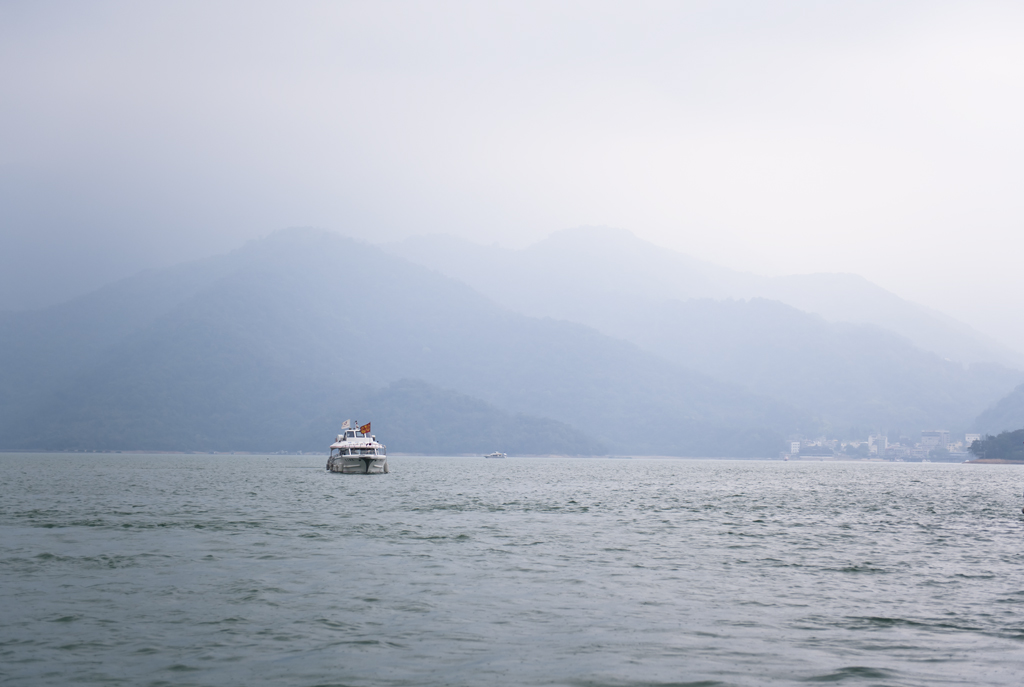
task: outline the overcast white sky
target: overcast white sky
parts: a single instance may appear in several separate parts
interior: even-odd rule
[[[518,248],[561,228],[590,224],[622,227],[658,244],[729,266],[767,274],[824,271],[857,272],[902,296],[950,313],[1024,351],[1024,274],[1020,258],[1024,209],[1024,4],[1006,2],[546,2],[445,3],[0,3],[0,309],[49,304],[137,270],[230,250],[246,240],[287,226],[316,225],[377,242],[425,232],[444,232]]]

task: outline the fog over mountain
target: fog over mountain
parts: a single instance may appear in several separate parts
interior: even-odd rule
[[[289,230],[214,258],[141,273],[59,306],[0,316],[0,448],[103,450],[322,450],[343,418],[367,419],[393,450],[423,452],[617,453],[704,456],[773,456],[794,436],[861,438],[877,430],[910,434],[926,428],[968,429],[977,415],[1024,381],[1021,372],[995,363],[952,363],[877,325],[835,322],[769,299],[709,298],[726,295],[708,264],[654,253],[646,263],[624,252],[619,264],[584,262],[592,256],[523,251],[540,259],[516,266],[516,256],[490,248],[471,249],[499,256],[491,261],[424,250],[410,256],[429,266],[477,270],[468,283],[358,241],[317,230]],[[593,254],[608,260],[615,250],[590,237]],[[651,292],[700,293],[690,299],[652,298]],[[582,280],[580,270],[599,275],[604,268],[609,278]]]
[[[237,2],[150,4],[102,0],[89,3],[0,3],[0,447],[318,448],[332,417],[360,412],[388,419],[399,446],[420,451],[522,451],[769,455],[788,437],[998,427],[1017,421],[1012,400],[1024,366],[1022,239],[1024,9],[1012,3],[714,3],[359,3],[310,2],[292,7]],[[470,444],[424,426],[481,427]],[[323,231],[274,233],[303,225]]]
[[[643,308],[649,302],[698,298],[722,299],[759,297],[779,301],[834,322],[873,324],[907,338],[913,345],[962,363],[991,362],[1024,368],[1024,356],[944,314],[904,300],[857,275],[828,273],[771,277],[739,272],[642,241],[627,230],[599,227],[582,227],[560,231],[522,250],[510,250],[443,235],[418,236],[384,246],[386,250],[460,279],[509,307],[531,315],[559,317],[586,323],[607,332],[605,303],[620,296],[629,297],[631,308]],[[613,333],[629,338],[629,333],[619,330]]]
[[[2,383],[0,442],[7,447],[30,448],[240,450],[322,449],[332,423],[386,409],[396,436],[408,438],[392,449],[451,451],[468,447],[460,432],[480,437],[482,415],[492,430],[472,446],[475,451],[495,450],[498,440],[525,451],[583,453],[610,451],[683,455],[773,455],[790,431],[816,431],[818,423],[808,412],[681,367],[582,325],[519,315],[500,307],[461,283],[358,242],[317,231],[282,232],[223,257],[134,277],[62,306],[4,316],[0,330]],[[451,436],[411,432],[446,410]],[[558,434],[551,442],[537,437]]]
[[[318,226],[377,244],[429,233],[448,233],[483,244],[522,248],[566,227],[590,224],[625,227],[643,239],[744,273],[802,276],[693,296],[767,297],[840,320],[875,322],[960,362],[989,359],[935,311],[942,311],[1024,353],[1024,322],[1007,315],[1023,308],[1024,274],[1020,269],[1024,135],[1024,7],[1001,1],[866,3],[577,2],[477,3],[453,0],[428,3],[308,2],[292,7],[237,2],[152,4],[101,0],[88,3],[0,2],[0,310],[28,310],[65,301],[142,270],[220,254],[286,226]],[[909,311],[882,291],[847,313],[842,294],[870,289],[862,280],[822,274],[860,275],[891,293],[933,309]]]
[[[873,430],[912,433],[933,425],[965,431],[979,412],[1022,380],[1019,355],[951,318],[906,301],[854,275],[804,275],[792,277],[764,277],[736,272],[643,242],[624,230],[580,228],[561,232],[524,250],[513,251],[445,236],[416,237],[385,246],[387,250],[456,277],[514,309],[533,315],[563,318],[587,324],[611,336],[625,339],[680,365],[814,411],[834,433],[850,437]]]
[[[1024,383],[993,404],[978,416],[972,429],[983,434],[997,435],[1002,432],[1018,430],[1024,427]]]

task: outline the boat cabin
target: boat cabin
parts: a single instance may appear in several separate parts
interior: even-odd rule
[[[374,435],[366,435],[355,429],[346,429],[343,434],[337,435],[336,442],[331,445],[331,457],[338,456],[386,456],[386,448],[377,442]]]
[[[331,446],[331,456],[386,456],[386,449],[383,447],[376,448],[372,447],[337,447]]]

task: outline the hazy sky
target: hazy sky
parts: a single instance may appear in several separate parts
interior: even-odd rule
[[[0,3],[0,309],[51,303],[140,269],[230,250],[245,240],[287,226],[316,225],[377,242],[437,231],[516,247],[560,229],[585,224],[620,226],[656,243],[733,267],[768,274],[822,271],[857,272],[900,295],[947,312],[1024,350],[1024,239],[1024,6],[1019,3],[864,2],[210,3]]]

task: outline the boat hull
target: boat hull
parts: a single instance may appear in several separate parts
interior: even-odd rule
[[[353,456],[355,457],[344,456],[330,458],[327,465],[327,470],[331,472],[346,474],[384,474],[389,472],[387,462],[387,458],[383,456],[368,457]]]

